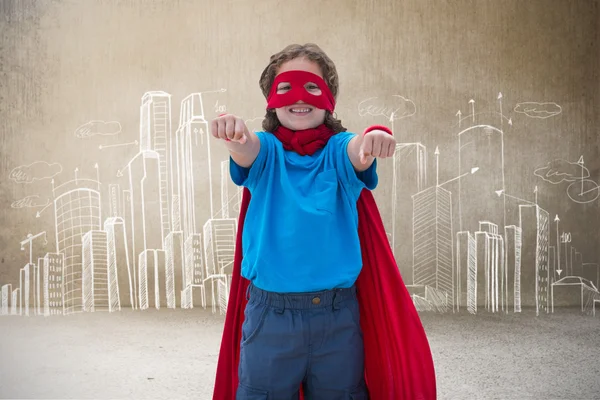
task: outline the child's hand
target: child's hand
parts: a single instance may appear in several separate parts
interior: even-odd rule
[[[396,141],[394,137],[385,131],[379,130],[371,130],[362,139],[362,143],[359,152],[360,161],[363,165],[367,163],[367,157],[370,156],[378,158],[385,158],[394,156],[396,145]]]
[[[215,138],[235,142],[242,144],[246,143],[249,133],[248,129],[243,119],[230,114],[225,114],[214,119],[211,123],[211,133]]]

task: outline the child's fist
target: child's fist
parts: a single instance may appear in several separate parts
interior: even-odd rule
[[[383,158],[392,157],[395,151],[396,141],[394,137],[385,131],[379,130],[373,130],[364,135],[359,152],[360,162],[364,165],[367,161],[367,157],[372,156],[378,158]]]
[[[236,142],[243,144],[246,142],[249,132],[247,127],[243,119],[230,114],[224,114],[211,121],[211,133],[215,138]]]

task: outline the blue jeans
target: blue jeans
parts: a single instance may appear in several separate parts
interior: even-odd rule
[[[245,310],[245,319],[243,324],[239,368],[239,383],[236,398],[240,400],[279,400],[298,399],[299,389],[302,384],[306,400],[327,400],[348,399],[363,400],[368,398],[364,377],[364,349],[359,317],[359,309],[355,287],[310,293],[282,294],[264,291],[251,284],[248,290],[249,300]]]

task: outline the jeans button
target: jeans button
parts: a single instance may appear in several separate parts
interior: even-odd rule
[[[312,299],[312,303],[316,305],[320,304],[320,299],[319,297],[315,297]]]

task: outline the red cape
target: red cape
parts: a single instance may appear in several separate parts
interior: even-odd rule
[[[362,251],[363,267],[356,283],[364,338],[365,358],[365,374],[370,400],[436,400],[436,381],[433,361],[428,341],[419,316],[400,274],[387,238],[379,211],[371,192],[364,188],[359,198],[357,205],[359,220],[358,229]],[[232,280],[229,299],[217,369],[213,400],[234,400],[238,384],[238,367],[240,351],[241,331],[247,301],[245,296],[249,281],[241,276],[242,247],[241,242],[245,216],[251,196],[249,190],[244,188],[240,212]]]

